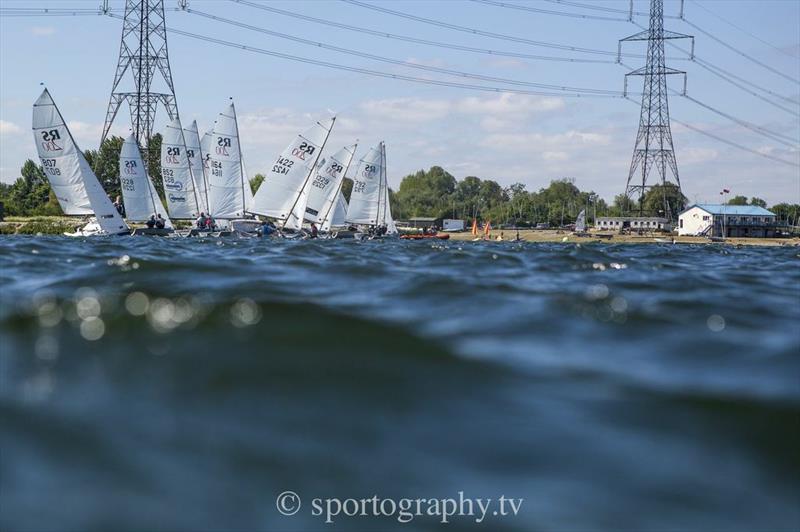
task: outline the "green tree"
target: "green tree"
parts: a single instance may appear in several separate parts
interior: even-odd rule
[[[119,167],[119,156],[124,141],[123,137],[113,136],[105,139],[97,150],[88,150],[84,152],[84,156],[106,192],[110,197],[114,198],[120,194]]]
[[[253,194],[255,195],[260,186],[263,182],[265,178],[264,174],[258,173],[254,177],[249,180],[249,183]]]
[[[752,197],[750,201],[750,205],[757,206],[764,208],[766,208],[767,204],[765,200],[756,197]]]
[[[688,200],[681,192],[678,186],[670,182],[662,184],[653,185],[647,192],[644,197],[643,204],[643,211],[645,215],[665,217],[669,214],[672,219],[677,219],[678,215],[685,207]],[[664,209],[669,209],[669,213]]]
[[[748,203],[747,197],[745,196],[738,195],[730,199],[727,203],[729,205],[737,205],[741,206],[743,205],[747,205]]]

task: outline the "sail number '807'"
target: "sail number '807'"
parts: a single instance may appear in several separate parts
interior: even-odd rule
[[[275,163],[272,168],[272,172],[279,174],[287,174],[290,170],[293,165],[294,161],[283,157],[279,157]]]
[[[61,170],[57,167],[57,163],[56,159],[49,159],[41,158],[42,166],[45,172],[50,175],[57,176],[61,175]]]

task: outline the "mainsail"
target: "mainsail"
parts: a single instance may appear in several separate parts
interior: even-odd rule
[[[317,167],[314,178],[309,181],[309,191],[308,200],[304,210],[305,219],[317,223],[324,223],[334,207],[345,176],[353,158],[357,145],[355,144],[341,149],[330,157]]]
[[[245,180],[242,164],[238,127],[234,105],[232,102],[225,111],[221,113],[211,133],[208,149],[202,151],[208,166],[208,200],[210,214],[217,218],[237,218],[244,215],[246,208],[245,187],[250,185]]]
[[[348,206],[343,194],[340,190],[336,196],[336,200],[331,212],[322,223],[321,230],[327,232],[328,232],[334,227],[341,227],[347,225],[345,220]]]
[[[357,171],[353,179],[353,186],[347,212],[346,219],[348,223],[366,225],[378,225],[379,206],[384,202],[382,186],[383,176],[383,141],[373,148],[360,160]]]
[[[172,228],[172,224],[156,191],[148,174],[142,159],[138,144],[132,133],[125,141],[122,147],[119,160],[120,180],[126,215],[129,221],[146,221],[154,214],[159,214],[165,221],[165,227]]]
[[[386,154],[385,143],[381,143],[382,163],[381,167],[382,171],[382,175],[381,186],[383,190],[382,199],[382,208],[379,209],[379,215],[378,224],[386,226],[388,234],[394,234],[398,232],[391,213],[391,209],[387,173]]]
[[[68,215],[95,215],[99,226],[107,233],[112,234],[127,232],[129,228],[109,199],[74,140],[48,90],[45,89],[33,106],[32,126],[34,138],[42,166],[63,211]]]
[[[576,220],[575,229],[576,232],[586,232],[586,211],[584,208],[579,214]]]
[[[170,215],[177,219],[195,219],[199,214],[199,200],[196,190],[195,182],[190,162],[183,128],[177,116],[166,128],[163,137],[161,149],[161,169],[164,191]]]
[[[256,193],[251,212],[283,221],[285,227],[298,227],[302,222],[302,210],[298,210],[298,205],[302,200],[307,183],[334,125],[335,116],[324,123],[317,122],[310,129],[293,140],[279,156]]]
[[[184,129],[184,137],[186,144],[187,155],[190,163],[198,200],[200,201],[199,210],[206,213],[209,211],[208,198],[208,189],[203,160],[204,152],[201,147],[201,142],[196,121],[193,121],[189,128]]]

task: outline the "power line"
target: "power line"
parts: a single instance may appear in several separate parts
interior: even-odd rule
[[[491,0],[469,0],[476,3],[499,7],[537,13],[575,18],[590,20],[617,21],[618,22],[628,22],[627,18],[590,15],[550,10],[528,6],[513,4]]]
[[[546,2],[567,6],[613,13],[617,13],[636,16],[649,16],[649,12],[635,11],[608,7],[564,0],[542,0]],[[671,15],[664,15],[664,18],[669,19],[677,19],[681,17]]]
[[[793,58],[798,58],[797,55],[787,52],[786,50],[771,43],[754,34],[746,29],[734,23],[709,9],[696,0],[691,0],[693,4],[694,4],[710,14],[714,17],[754,39],[770,47],[783,54]]]
[[[767,154],[728,140],[709,132],[703,130],[684,122],[671,117],[672,121],[695,132],[716,140],[725,144],[761,157],[795,167],[800,167],[800,164]],[[639,106],[642,103],[628,96],[624,98]]]
[[[682,20],[687,24],[728,49],[769,71],[783,78],[799,85],[800,85],[800,80],[792,77],[751,56],[701,28],[685,18]]]
[[[310,40],[259,27],[207,13],[187,8],[186,12],[216,21],[272,36],[320,48],[404,67],[433,72],[454,76],[490,82],[521,86],[527,86],[550,90],[614,96],[622,96],[621,92],[612,90],[576,87],[529,82],[504,78],[483,75],[399,60],[324,43]]]
[[[600,98],[616,98],[616,96],[597,94],[565,93],[538,91],[477,85],[423,78],[399,74],[388,73],[360,67],[356,67],[268,50],[186,31],[168,27],[168,32],[211,43],[288,60],[339,70],[364,74],[382,78],[400,80],[425,84],[496,93],[510,93],[528,95],[587,98],[591,97]],[[107,15],[113,18],[122,19],[122,17],[116,14],[110,13]]]
[[[330,20],[318,18],[244,0],[230,0],[230,1],[269,12],[330,27],[334,27],[369,35],[429,46],[487,55],[525,59],[577,63],[604,64],[613,64],[617,61],[609,59],[591,59],[551,56],[546,56],[507,51],[473,47],[424,39],[374,30],[364,27],[350,25]]]
[[[343,2],[356,6],[426,24],[471,34],[478,35],[508,41],[543,47],[590,54],[609,56],[618,56],[617,52],[611,51],[588,48],[574,46],[533,40],[521,37],[487,31],[458,25],[438,20],[423,17],[404,12],[397,11],[380,6],[355,0],[340,0]],[[645,56],[639,55],[632,55],[626,54],[625,57],[642,58]]]

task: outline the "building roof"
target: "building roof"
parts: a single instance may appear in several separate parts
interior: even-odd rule
[[[437,218],[433,217],[410,217],[409,220],[410,221],[428,222],[432,222],[437,221]]]
[[[750,205],[732,205],[710,204],[695,204],[683,211],[681,214],[685,213],[692,208],[697,207],[713,215],[733,215],[756,216],[775,216],[775,214],[763,207]]]

